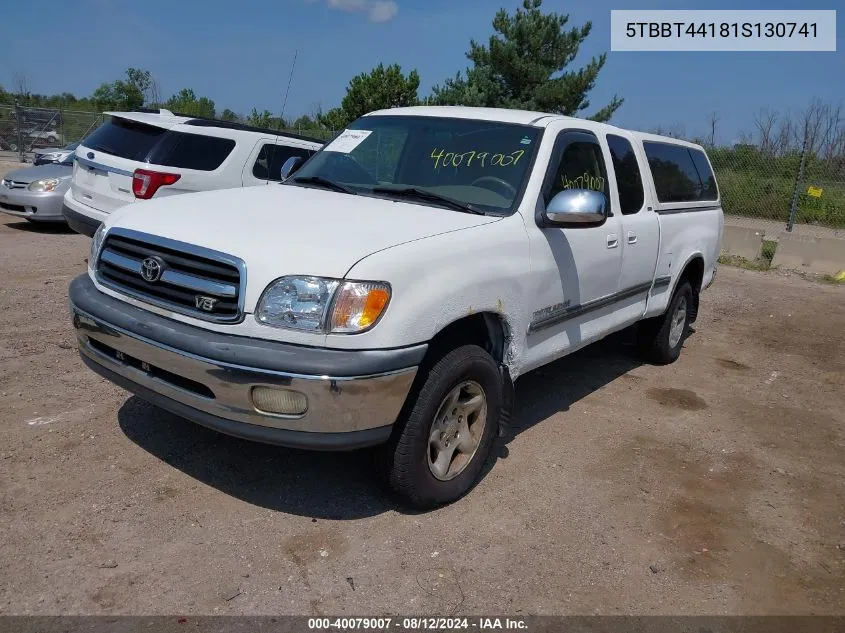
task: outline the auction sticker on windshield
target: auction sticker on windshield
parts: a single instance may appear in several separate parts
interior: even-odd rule
[[[344,153],[348,153],[352,151],[373,132],[369,130],[352,130],[346,129],[330,143],[323,150]]]

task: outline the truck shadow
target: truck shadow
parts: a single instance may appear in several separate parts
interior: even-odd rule
[[[118,422],[126,436],[141,448],[191,477],[245,502],[276,511],[322,519],[349,520],[377,515],[391,510],[410,513],[378,485],[373,474],[373,452],[368,450],[338,453],[304,451],[250,442],[219,434],[155,407],[134,396],[126,401],[118,412]],[[565,411],[574,403],[641,364],[630,349],[629,333],[622,332],[526,375],[517,381],[515,410],[509,433],[494,449],[496,458],[507,457],[507,443],[514,437],[558,412]],[[485,466],[485,474],[495,466],[495,457]]]

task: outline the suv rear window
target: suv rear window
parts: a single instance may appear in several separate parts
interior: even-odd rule
[[[675,202],[715,201],[718,197],[715,178],[703,152],[697,149],[675,144],[647,141],[643,143],[654,181],[658,199],[662,203]]]
[[[162,128],[118,117],[112,117],[84,140],[84,146],[97,151],[131,160],[165,166],[204,171],[211,171],[219,167],[235,147],[235,140],[211,136],[170,131]]]
[[[111,117],[83,141],[85,146],[104,153],[132,160],[144,161],[151,150],[161,139],[166,133],[165,129],[116,117]]]

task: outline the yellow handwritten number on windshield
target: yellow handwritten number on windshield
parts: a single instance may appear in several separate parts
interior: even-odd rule
[[[525,154],[525,150],[517,150],[508,154],[500,153],[495,153],[491,158],[489,152],[466,151],[462,153],[452,152],[447,153],[445,149],[434,148],[430,156],[434,161],[434,169],[449,167],[457,168],[466,165],[468,168],[474,164],[479,165],[483,168],[489,166],[506,167],[516,165]]]

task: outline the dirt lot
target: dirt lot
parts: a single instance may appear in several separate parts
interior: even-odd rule
[[[388,614],[845,613],[845,289],[787,276],[721,268],[715,286],[706,293],[696,330],[677,364],[666,368],[639,365],[621,335],[519,380],[516,435],[498,449],[498,458],[474,493],[449,507],[425,514],[407,514],[382,495],[369,476],[367,453],[315,454],[253,444],[221,436],[160,411],[93,375],[78,358],[66,308],[66,284],[84,269],[89,240],[79,235],[28,225],[5,217],[0,222],[0,511],[0,613],[213,613]]]

